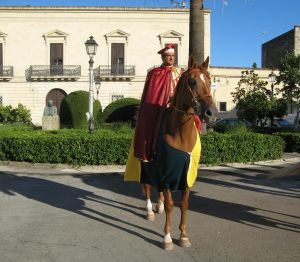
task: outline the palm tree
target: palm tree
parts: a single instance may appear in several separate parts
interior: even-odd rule
[[[204,53],[204,8],[203,6],[204,0],[190,0],[190,21],[189,42],[189,55],[193,55],[194,58],[197,63],[201,63],[205,60]]]

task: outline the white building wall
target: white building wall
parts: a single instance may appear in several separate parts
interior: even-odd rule
[[[178,65],[187,65],[188,59],[189,37],[189,9],[170,9],[128,8],[62,7],[0,7],[0,40],[3,44],[4,65],[14,66],[14,77],[8,82],[0,82],[0,94],[4,105],[16,105],[21,103],[31,110],[33,123],[40,125],[47,94],[53,89],[62,89],[68,94],[77,90],[89,91],[88,70],[88,58],[84,44],[91,34],[99,44],[97,54],[94,58],[94,68],[100,65],[110,65],[110,43],[115,42],[125,42],[125,65],[135,65],[135,77],[129,81],[101,81],[98,97],[95,90],[95,98],[100,100],[104,109],[111,101],[112,95],[123,95],[127,97],[140,98],[143,90],[147,70],[152,67],[161,63],[161,58],[157,53],[167,42],[174,42],[178,44],[179,60]],[[34,82],[26,81],[25,72],[31,65],[50,65],[50,42],[60,42],[64,44],[64,65],[81,65],[81,77],[76,81],[44,81]],[[220,114],[224,116],[231,116],[235,115],[234,105],[231,94],[235,89],[240,78],[241,72],[244,68],[211,67],[211,74],[221,81],[216,83],[218,87],[214,94],[217,105],[221,102],[227,102],[227,112]],[[204,56],[210,56],[210,11],[206,11],[204,17],[205,33]],[[270,70],[257,70],[259,76],[266,80]]]
[[[250,70],[253,68],[231,67],[210,67],[210,73],[212,77],[212,83],[214,80],[217,87],[212,93],[214,97],[218,111],[220,108],[220,102],[226,102],[227,106],[227,112],[219,112],[219,118],[230,117],[236,117],[236,105],[233,101],[233,98],[231,94],[233,91],[234,93],[242,74],[241,72],[246,70]],[[268,75],[271,73],[271,69],[255,69],[255,72],[262,81],[268,81],[268,85],[266,87],[271,91],[271,84],[269,81]],[[281,88],[283,85],[274,85],[274,92],[276,92],[276,88]],[[273,71],[277,76],[279,73],[278,71]]]
[[[10,104],[14,106],[21,103],[31,110],[32,119],[35,124],[40,124],[47,94],[51,90],[55,88],[63,89],[67,94],[76,90],[89,90],[88,74],[88,58],[84,44],[91,34],[99,44],[97,54],[94,58],[94,68],[100,65],[110,65],[110,42],[125,42],[125,65],[135,65],[135,77],[130,81],[102,81],[98,97],[104,109],[111,101],[111,95],[116,94],[132,97],[140,98],[143,89],[145,77],[148,69],[161,63],[160,57],[157,53],[165,43],[159,39],[159,35],[172,30],[182,35],[180,39],[176,36],[170,39],[178,42],[179,56],[179,64],[187,64],[188,58],[189,9],[114,8],[70,7],[0,7],[0,31],[6,34],[4,46],[4,65],[14,66],[14,78],[8,82],[0,82],[0,96],[2,96],[4,105]],[[64,44],[64,65],[81,65],[81,76],[79,80],[68,82],[51,82],[47,81],[33,82],[26,81],[25,72],[31,65],[50,65],[50,42],[60,42]],[[114,36],[108,39],[104,36],[118,29],[128,34],[127,38]],[[42,36],[50,32],[49,38]]]

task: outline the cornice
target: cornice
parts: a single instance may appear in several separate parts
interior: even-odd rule
[[[147,12],[159,12],[182,13],[189,13],[189,8],[156,8],[134,7],[111,7],[89,6],[0,6],[0,11],[5,11],[28,12],[101,12],[105,11],[118,12],[138,12],[142,11]],[[209,13],[212,12],[208,9],[205,9],[205,13]]]

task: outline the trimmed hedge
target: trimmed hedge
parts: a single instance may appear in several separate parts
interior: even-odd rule
[[[19,161],[46,163],[64,163],[78,165],[88,164],[93,165],[120,164],[125,164],[131,141],[133,134],[133,130],[129,131],[125,128],[123,131],[99,130],[91,134],[84,130],[64,130],[48,132],[43,131],[1,132],[0,137],[0,160]],[[210,165],[237,162],[250,162],[263,160],[276,159],[280,158],[283,152],[284,144],[283,140],[278,136],[249,133],[235,134],[224,134],[212,133],[201,137],[203,155],[201,158],[201,163]]]
[[[104,122],[110,123],[115,122],[131,122],[133,126],[136,120],[137,111],[140,103],[140,99],[130,98],[123,98],[125,99],[120,99],[109,104],[103,111],[103,118]]]
[[[108,130],[95,131],[93,134],[89,134],[86,130],[61,130],[56,132],[45,132],[41,131],[20,133],[18,132],[5,135],[0,135],[0,160],[19,161],[23,161],[37,163],[64,163],[78,165],[88,164],[93,165],[122,164],[126,162],[128,150],[131,142],[131,134],[119,132],[115,132]]]
[[[298,131],[297,133],[293,132],[287,133],[289,132],[278,132],[280,133],[275,133],[275,135],[280,136],[285,142],[285,152],[299,152],[300,154],[300,134]]]
[[[209,133],[206,135],[201,137],[202,143],[202,152],[201,163],[212,165],[226,163],[235,163],[233,162],[241,163],[259,161],[265,160],[278,159],[282,157],[284,146],[284,142],[279,136],[258,134],[248,132],[242,133],[227,134],[213,133]]]
[[[65,128],[87,129],[88,125],[86,114],[89,110],[89,93],[86,91],[75,91],[66,96],[63,100],[61,104],[60,113],[60,118],[61,126]],[[102,110],[99,100],[95,100],[93,105],[94,121],[96,126],[98,126],[101,119]]]

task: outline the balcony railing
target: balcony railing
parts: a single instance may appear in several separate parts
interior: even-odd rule
[[[2,66],[4,67],[0,67],[0,81],[8,81],[12,79],[13,77],[13,67],[11,66]]]
[[[135,66],[129,65],[126,66],[122,65],[117,65],[107,66],[101,65],[94,69],[94,75],[95,81],[104,80],[129,80],[134,78],[135,76]]]
[[[79,65],[31,65],[26,71],[26,77],[28,81],[62,81],[60,80],[67,81],[74,81],[80,78],[81,74],[81,66]]]

